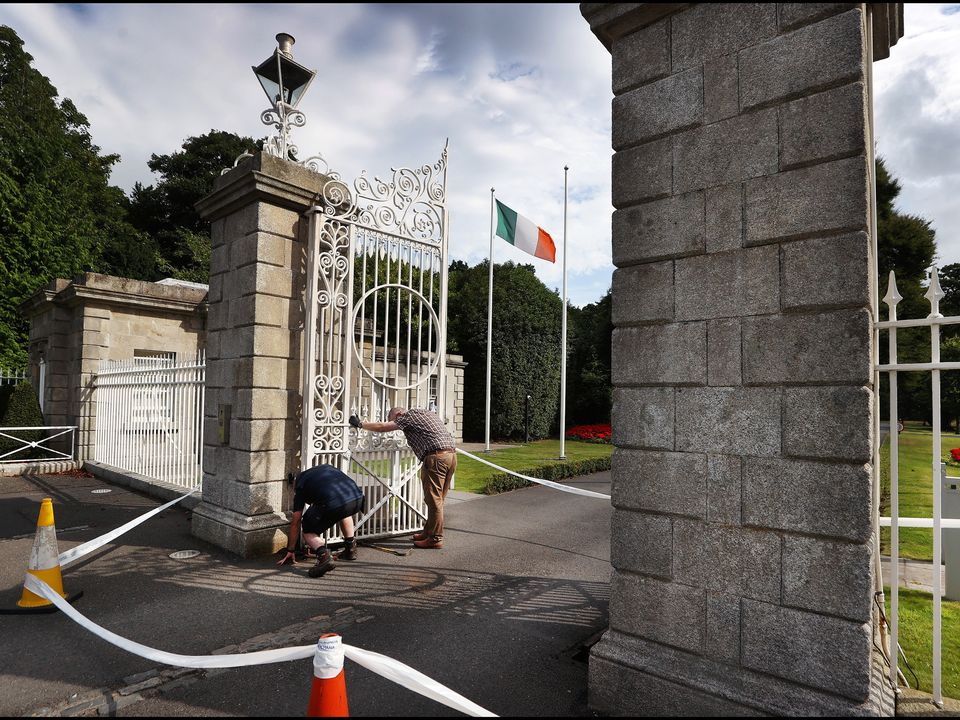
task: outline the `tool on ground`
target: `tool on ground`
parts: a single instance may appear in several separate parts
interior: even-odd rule
[[[403,557],[409,554],[409,551],[402,551],[374,544],[368,543],[364,543],[359,546],[363,547],[367,547],[388,553]]]

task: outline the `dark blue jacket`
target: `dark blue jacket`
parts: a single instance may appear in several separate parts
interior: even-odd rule
[[[321,464],[306,470],[299,474],[295,486],[295,492],[293,509],[295,513],[304,509],[305,504],[316,505],[323,508],[338,508],[363,496],[363,492],[351,478],[339,470],[330,465]]]

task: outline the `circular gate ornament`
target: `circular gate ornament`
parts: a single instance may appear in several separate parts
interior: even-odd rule
[[[394,288],[408,292],[419,300],[429,313],[430,333],[435,333],[437,340],[436,346],[437,350],[436,357],[428,367],[427,371],[419,381],[406,385],[397,385],[386,382],[376,376],[365,367],[362,355],[362,348],[359,347],[355,337],[352,343],[355,357],[361,370],[365,375],[379,386],[399,391],[411,390],[429,381],[439,366],[441,355],[439,347],[441,341],[439,317],[427,298],[421,293],[414,289],[400,283],[391,283],[377,286],[367,291],[355,305],[352,321],[355,328],[359,314],[369,296],[379,291]],[[376,363],[374,346],[372,361]],[[407,357],[408,365],[411,359]],[[384,363],[388,362],[385,356]],[[399,348],[395,349],[399,354]],[[374,338],[376,332],[374,327]]]

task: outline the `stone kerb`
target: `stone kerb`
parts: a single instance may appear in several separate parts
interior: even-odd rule
[[[613,56],[613,322],[613,576],[609,630],[593,651],[590,669],[591,706],[601,713],[875,714],[871,678],[872,562],[871,547],[871,321],[865,12],[859,4],[727,4],[582,4],[582,12]],[[875,56],[885,57],[899,33],[897,6],[874,6],[889,32]]]
[[[307,223],[303,216],[321,190],[326,177],[292,163],[259,153],[216,180],[214,191],[196,206],[203,216],[211,221],[211,265],[207,349],[203,501],[193,514],[193,533],[244,557],[272,552],[286,543],[286,475],[299,469],[301,398],[300,379]]]

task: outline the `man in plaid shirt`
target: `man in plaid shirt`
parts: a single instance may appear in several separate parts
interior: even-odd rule
[[[350,424],[356,428],[379,432],[403,431],[409,445],[421,462],[421,478],[428,515],[423,532],[414,535],[414,545],[419,548],[438,549],[442,547],[443,533],[443,504],[450,487],[457,464],[454,439],[437,414],[425,409],[407,409],[400,407],[393,407],[388,414],[388,421],[384,423],[362,422],[355,416],[350,417]]]

